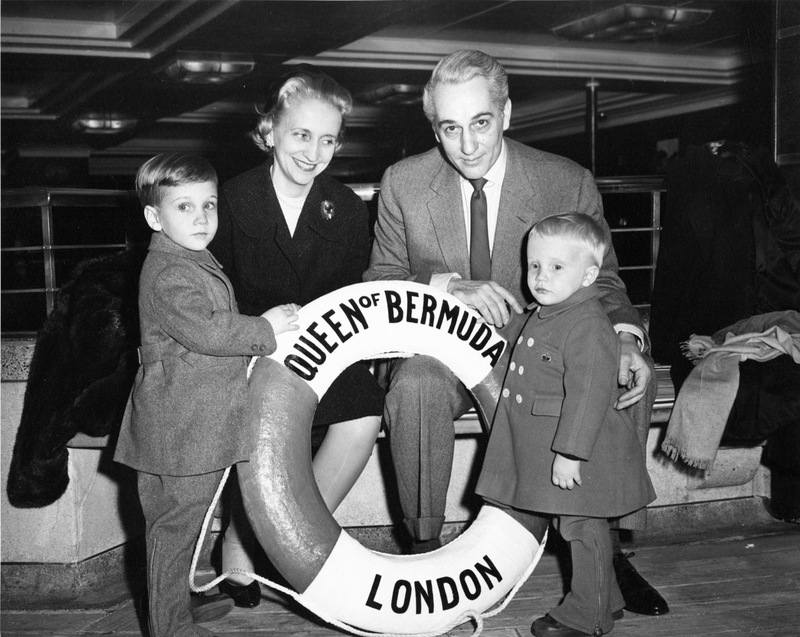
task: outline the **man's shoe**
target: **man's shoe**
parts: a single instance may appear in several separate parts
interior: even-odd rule
[[[234,606],[234,600],[229,596],[224,594],[208,595],[196,595],[192,594],[190,602],[190,609],[193,622],[199,624],[214,621],[223,617],[230,613]]]
[[[642,577],[627,559],[635,553],[620,553],[615,554],[613,558],[613,564],[618,584],[625,602],[624,610],[639,614],[652,616],[663,615],[669,612],[668,604],[655,588]]]
[[[534,637],[585,637],[590,634],[566,626],[562,624],[548,614],[534,621],[530,629]]]
[[[226,579],[221,581],[218,586],[220,592],[229,596],[234,600],[235,606],[243,608],[253,608],[259,605],[261,600],[261,589],[257,580],[253,580],[249,585],[238,585]]]

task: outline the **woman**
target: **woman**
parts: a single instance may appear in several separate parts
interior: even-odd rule
[[[220,190],[218,233],[209,248],[220,261],[233,285],[241,313],[254,316],[277,304],[292,303],[304,305],[336,289],[359,282],[369,260],[370,242],[367,207],[349,187],[323,174],[342,142],[345,118],[352,108],[351,95],[331,78],[306,64],[278,81],[252,135],[255,144],[270,156],[265,163],[228,181]],[[331,513],[335,510],[355,483],[370,455],[380,427],[384,394],[365,363],[357,363],[345,370],[321,399],[314,417],[314,427],[328,426],[328,431],[313,460],[314,473],[323,498]],[[231,519],[223,541],[223,571],[236,568],[253,572],[253,564],[247,550],[253,545],[253,536],[242,507],[237,484],[232,485]],[[255,580],[240,574],[232,574],[219,587],[242,607],[254,607],[260,602],[260,588]]]

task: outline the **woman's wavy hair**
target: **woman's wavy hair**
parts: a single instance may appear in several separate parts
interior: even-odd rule
[[[441,60],[434,69],[432,74],[423,91],[423,110],[430,123],[435,126],[436,112],[433,97],[434,90],[440,84],[461,84],[469,81],[476,77],[483,77],[489,82],[489,90],[492,102],[501,112],[505,106],[509,95],[507,74],[503,66],[489,55],[477,50],[459,50],[450,54]]]
[[[332,78],[312,65],[303,64],[282,77],[271,85],[267,102],[263,110],[256,109],[260,116],[256,127],[250,135],[257,147],[268,154],[273,151],[272,146],[267,143],[267,137],[290,109],[297,104],[309,99],[317,99],[331,105],[341,113],[342,123],[337,137],[336,152],[341,148],[345,129],[346,119],[352,109],[352,98],[350,93]]]

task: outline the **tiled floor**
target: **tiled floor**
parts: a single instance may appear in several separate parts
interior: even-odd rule
[[[671,606],[671,613],[660,617],[647,617],[629,613],[614,627],[613,634],[619,637],[718,636],[797,637],[800,633],[800,526],[776,522],[768,525],[719,536],[711,536],[687,543],[673,543],[637,548],[632,561],[642,574],[659,589]],[[103,610],[7,611],[0,616],[0,627],[3,637],[59,637],[113,635],[139,637],[143,635],[131,600],[126,600],[115,607]],[[312,616],[301,607],[265,589],[263,602],[255,609],[236,609],[227,616],[206,626],[218,636],[255,637],[309,637],[344,634]],[[557,558],[547,552],[530,578],[503,612],[485,621],[481,634],[490,637],[523,637],[528,635],[531,622],[557,604],[563,590],[563,581]],[[467,637],[475,631],[475,625],[467,624],[454,629],[448,634]]]

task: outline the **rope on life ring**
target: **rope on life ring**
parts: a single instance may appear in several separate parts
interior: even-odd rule
[[[299,310],[299,330],[279,335],[277,351],[270,356],[256,359],[251,366],[246,423],[256,429],[254,450],[250,462],[239,465],[238,473],[244,504],[255,534],[273,564],[295,590],[287,589],[252,573],[246,574],[296,599],[323,620],[357,635],[439,635],[472,618],[479,634],[484,618],[500,612],[534,569],[542,554],[546,537],[540,542],[509,515],[494,507],[483,507],[474,522],[456,539],[438,550],[421,555],[391,555],[371,551],[347,534],[328,511],[316,486],[311,463],[310,428],[318,401],[342,370],[358,360],[420,354],[435,357],[447,365],[472,394],[482,415],[493,414],[502,379],[491,373],[505,349],[506,341],[457,298],[413,282],[392,281],[355,284],[322,297]],[[191,589],[202,593],[224,579],[224,574],[204,586]],[[202,540],[201,535],[189,575],[192,583]],[[221,484],[203,527],[205,531],[222,488]]]

